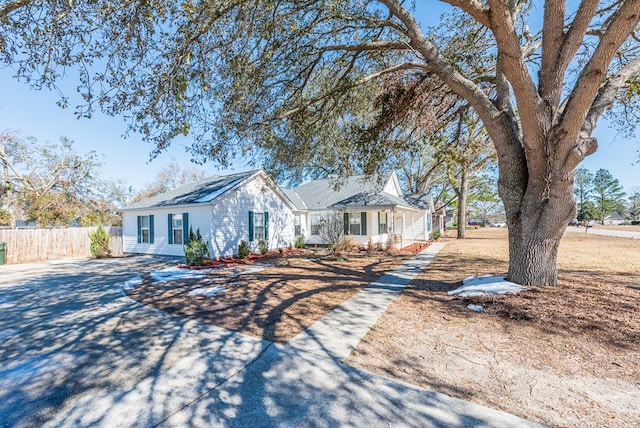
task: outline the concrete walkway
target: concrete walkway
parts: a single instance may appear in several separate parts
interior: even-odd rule
[[[121,284],[137,272],[159,268],[163,264],[154,259],[103,260],[37,267],[37,274],[16,279],[23,269],[0,273],[0,362],[0,426],[17,427],[41,426],[52,427],[102,426],[139,427],[273,427],[357,427],[396,426],[421,427],[526,427],[539,425],[511,415],[351,367],[341,362],[403,289],[434,257],[441,245],[435,244],[347,301],[286,345],[278,345],[184,318],[178,317],[135,303],[122,294]]]
[[[428,247],[422,252],[370,285],[291,340],[287,345],[296,349],[312,353],[318,356],[344,360],[351,352],[392,302],[403,290],[433,259],[445,244],[441,243],[435,243]]]
[[[245,370],[164,421],[161,426],[179,427],[192,425],[241,427],[254,426],[336,427],[341,426],[369,428],[383,426],[422,427],[535,427],[539,425],[515,416],[354,368],[341,363],[409,282],[429,264],[445,244],[438,243],[432,245],[342,304],[285,345],[271,345]],[[228,413],[225,403],[235,399],[242,406]]]

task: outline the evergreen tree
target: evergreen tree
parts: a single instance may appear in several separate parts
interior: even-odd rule
[[[624,208],[624,201],[625,193],[618,180],[614,178],[608,170],[603,169],[599,169],[595,174],[593,178],[593,190],[595,199],[594,202],[598,215],[597,219],[604,225],[604,217],[609,214],[619,211]]]

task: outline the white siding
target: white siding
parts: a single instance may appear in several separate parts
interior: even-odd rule
[[[249,211],[269,213],[269,248],[274,249],[287,247],[294,241],[293,230],[293,214],[291,210],[277,194],[259,176],[244,185],[227,193],[215,201],[211,209],[211,236],[212,258],[231,256],[237,254],[237,249],[241,240],[249,240]],[[257,251],[257,242],[252,242],[251,247],[253,251]]]
[[[357,242],[366,245],[367,245],[370,237],[373,243],[381,242],[386,245],[388,238],[388,234],[378,234],[378,211],[366,211],[367,225],[366,223],[367,235],[347,235]],[[307,233],[305,236],[307,244],[314,244],[322,245],[326,244],[319,235],[311,235],[311,216],[317,214],[322,216],[335,214],[335,211],[315,211],[310,212],[306,220]],[[391,213],[389,213],[389,221],[391,221]],[[360,210],[356,212],[360,215]],[[343,215],[341,211],[339,215]]]
[[[123,247],[125,253],[139,253],[177,256],[181,257],[184,256],[184,249],[182,244],[168,244],[168,214],[176,214],[189,213],[189,227],[193,228],[194,232],[199,228],[203,239],[208,240],[210,236],[209,204],[202,206],[193,206],[170,208],[127,211],[123,213]],[[145,216],[148,215],[154,215],[154,243],[137,243],[137,216]]]
[[[321,237],[320,235],[311,235],[311,217],[316,215],[325,216],[332,216],[336,214],[342,216],[344,212],[333,210],[319,210],[317,211],[311,211],[307,213],[304,223],[306,228],[305,235],[305,243],[313,245],[323,245],[327,244]]]
[[[395,196],[402,197],[403,195],[396,175],[394,171],[385,185],[383,189],[383,191],[393,195]]]

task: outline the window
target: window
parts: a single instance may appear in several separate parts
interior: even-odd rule
[[[302,235],[301,224],[301,216],[298,214],[297,213],[294,217],[294,236],[296,237]]]
[[[380,234],[384,234],[388,233],[388,213],[386,212],[379,212],[378,215],[378,233]]]
[[[173,244],[183,244],[183,222],[181,214],[173,215],[172,221],[173,233]]]
[[[367,235],[366,216],[366,212],[357,212],[355,213],[344,213],[344,233],[350,235],[358,235],[365,236]]]
[[[351,235],[361,235],[361,229],[362,231],[361,224],[361,214],[359,213],[348,213],[348,222],[349,226],[348,229],[348,233]]]
[[[249,241],[257,241],[263,239],[269,241],[269,217],[267,212],[257,212],[249,211]]]
[[[149,243],[150,241],[150,227],[149,216],[142,216],[141,221],[142,221],[141,226],[141,234],[142,238],[141,242],[144,243]]]
[[[168,214],[168,244],[186,245],[188,240],[189,221],[188,218],[189,218],[188,213],[184,213],[180,214]]]
[[[154,215],[148,215],[146,216],[137,216],[137,243],[154,243]]]
[[[321,217],[320,215],[311,215],[311,226],[310,224],[311,231],[311,235],[320,235],[320,231]]]
[[[264,228],[264,213],[254,213],[254,240],[261,240],[265,239]]]

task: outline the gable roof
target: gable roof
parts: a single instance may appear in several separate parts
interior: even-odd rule
[[[294,189],[285,188],[281,188],[282,191],[289,200],[294,206],[297,210],[304,211],[302,210],[307,210],[308,208],[305,203],[296,192]]]
[[[121,211],[140,209],[168,207],[180,205],[204,204],[212,201],[236,187],[261,171],[251,171],[247,172],[222,176],[214,176],[203,179],[137,202],[135,202],[121,209]]]
[[[606,220],[624,220],[624,216],[623,218],[619,213],[615,212],[610,214],[609,214],[603,218]]]
[[[405,195],[404,199],[410,204],[415,207],[421,209],[425,210],[429,209],[433,211],[434,209],[433,199],[430,193],[426,193],[424,194],[415,194]]]
[[[298,208],[311,210],[334,208],[392,207],[397,206],[410,209],[418,209],[400,197],[387,192],[383,190],[394,176],[394,172],[389,172],[379,177],[367,177],[363,175],[353,176],[340,180],[330,178],[315,180],[304,184],[294,189],[287,189],[286,193]],[[297,198],[301,203],[296,202]]]

